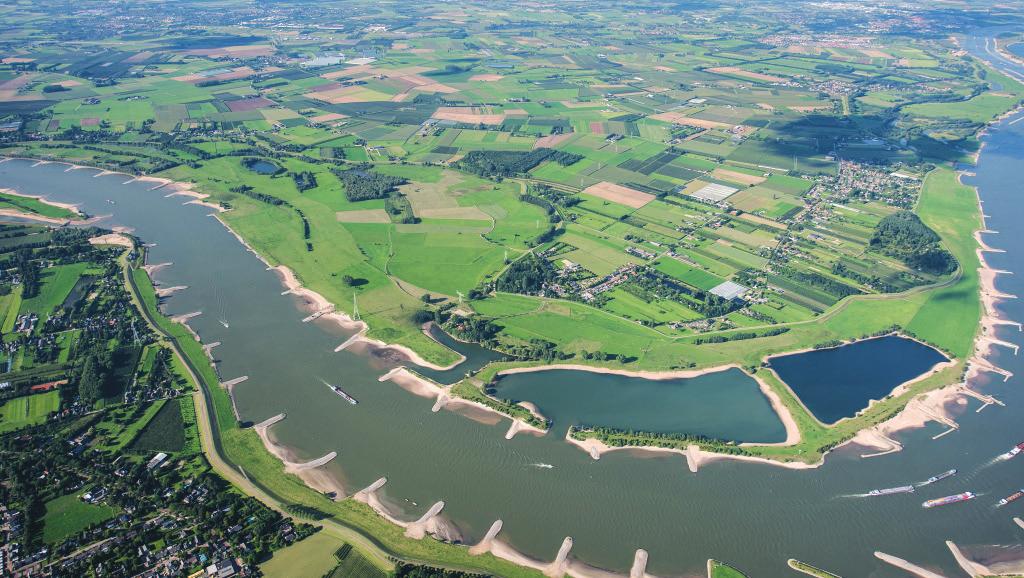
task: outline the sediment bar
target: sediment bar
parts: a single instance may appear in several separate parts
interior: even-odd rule
[[[920,578],[947,578],[944,576],[927,570],[905,560],[882,552],[876,551],[875,556],[879,559],[895,567],[903,570]]]
[[[630,578],[643,578],[646,574],[646,567],[648,560],[648,552],[643,549],[637,549],[635,553],[633,563],[629,574]]]

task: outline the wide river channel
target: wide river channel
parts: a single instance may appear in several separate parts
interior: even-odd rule
[[[858,448],[846,447],[831,454],[822,468],[801,471],[732,461],[714,462],[691,475],[682,456],[616,451],[596,461],[561,438],[573,421],[620,420],[607,425],[634,426],[651,410],[664,430],[681,427],[740,440],[777,441],[784,433],[751,379],[736,371],[702,377],[674,389],[667,384],[631,383],[618,394],[627,405],[621,415],[594,414],[592,408],[556,413],[553,431],[543,438],[522,434],[506,442],[507,420],[476,420],[450,411],[430,412],[432,402],[377,378],[391,367],[388,362],[347,351],[332,352],[348,336],[331,323],[303,323],[296,298],[283,295],[279,278],[250,253],[204,208],[121,175],[102,176],[90,169],[67,171],[67,165],[15,160],[0,163],[0,186],[81,205],[91,215],[112,215],[99,225],[130,227],[150,248],[150,263],[173,262],[154,275],[162,286],[188,285],[165,302],[167,314],[203,313],[189,322],[205,342],[222,342],[215,350],[222,378],[250,377],[235,388],[240,418],[256,422],[285,411],[288,418],[273,427],[274,436],[304,460],[337,450],[338,458],[326,466],[351,493],[386,475],[383,497],[403,518],[416,518],[438,499],[447,502],[444,512],[470,544],[480,539],[495,518],[505,521],[500,537],[529,556],[551,561],[565,536],[574,537],[573,557],[605,569],[627,572],[637,547],[650,551],[649,573],[666,576],[703,576],[708,557],[729,561],[755,578],[791,575],[785,561],[792,556],[847,576],[904,577],[874,558],[877,549],[953,576],[960,571],[943,541],[972,545],[1019,543],[1023,535],[1010,518],[1024,515],[1024,501],[996,511],[993,503],[1024,485],[1024,458],[993,464],[993,458],[1024,438],[1024,392],[1019,379],[981,379],[975,386],[1007,403],[975,413],[980,403],[973,399],[958,409],[960,430],[934,441],[930,438],[943,429],[934,424],[901,436],[905,451],[865,460]],[[1018,114],[991,130],[972,184],[979,185],[991,229],[1002,231],[986,240],[1008,252],[987,255],[992,267],[1024,273],[1024,234],[1013,225],[1024,220],[1019,171],[1024,161],[1024,126]],[[912,483],[952,468],[961,470],[958,476],[912,494],[870,498],[859,496],[870,490]],[[620,381],[590,374],[548,372],[509,385],[536,389],[537,380],[591,380],[598,392]],[[969,490],[980,494],[979,499],[945,508],[921,509],[922,500]],[[1024,362],[1002,349],[992,361],[1020,375]],[[1024,294],[1024,280],[1020,275],[999,277],[1001,291]],[[327,389],[321,380],[340,384],[361,403],[353,407]],[[1024,304],[1014,299],[999,305],[1009,319],[1024,320]],[[987,58],[982,38],[968,40],[968,49]],[[461,367],[434,377],[452,381],[466,370]],[[467,367],[479,366],[481,351],[472,348]],[[1016,329],[1001,329],[1004,339],[1020,340]]]

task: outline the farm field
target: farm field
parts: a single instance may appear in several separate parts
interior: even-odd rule
[[[47,543],[54,543],[79,532],[94,524],[98,524],[111,518],[117,514],[117,510],[111,506],[89,504],[80,499],[79,494],[69,494],[46,502],[45,507],[46,513],[43,519],[43,540]]]

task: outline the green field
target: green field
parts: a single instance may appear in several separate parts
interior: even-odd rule
[[[44,423],[49,414],[58,411],[60,404],[60,391],[53,390],[44,393],[17,397],[6,401],[0,408],[0,433],[4,433],[25,427]]]
[[[73,219],[78,218],[78,214],[68,209],[43,202],[35,198],[19,196],[0,192],[0,209],[8,209],[20,212],[40,215],[44,217],[59,219]]]
[[[115,516],[119,511],[111,506],[88,504],[81,500],[78,494],[69,494],[46,502],[45,507],[46,513],[43,519],[43,541],[48,544],[52,544],[73,536],[95,524],[103,522]]]
[[[320,532],[286,548],[276,552],[272,558],[260,565],[260,571],[268,578],[289,578],[295,576],[324,576],[330,573],[339,562],[333,553],[344,543],[341,539],[331,536],[324,532]]]

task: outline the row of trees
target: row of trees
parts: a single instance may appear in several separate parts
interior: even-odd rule
[[[569,166],[581,160],[584,156],[573,153],[546,148],[539,148],[528,152],[520,151],[471,151],[454,165],[461,170],[489,178],[504,178],[516,176],[527,172],[545,161],[554,161],[564,166]]]
[[[899,259],[907,265],[917,270],[934,275],[942,275],[952,273],[957,267],[957,260],[940,245],[940,236],[922,222],[914,212],[904,210],[887,216],[879,222],[870,241],[871,248],[889,256]]]

